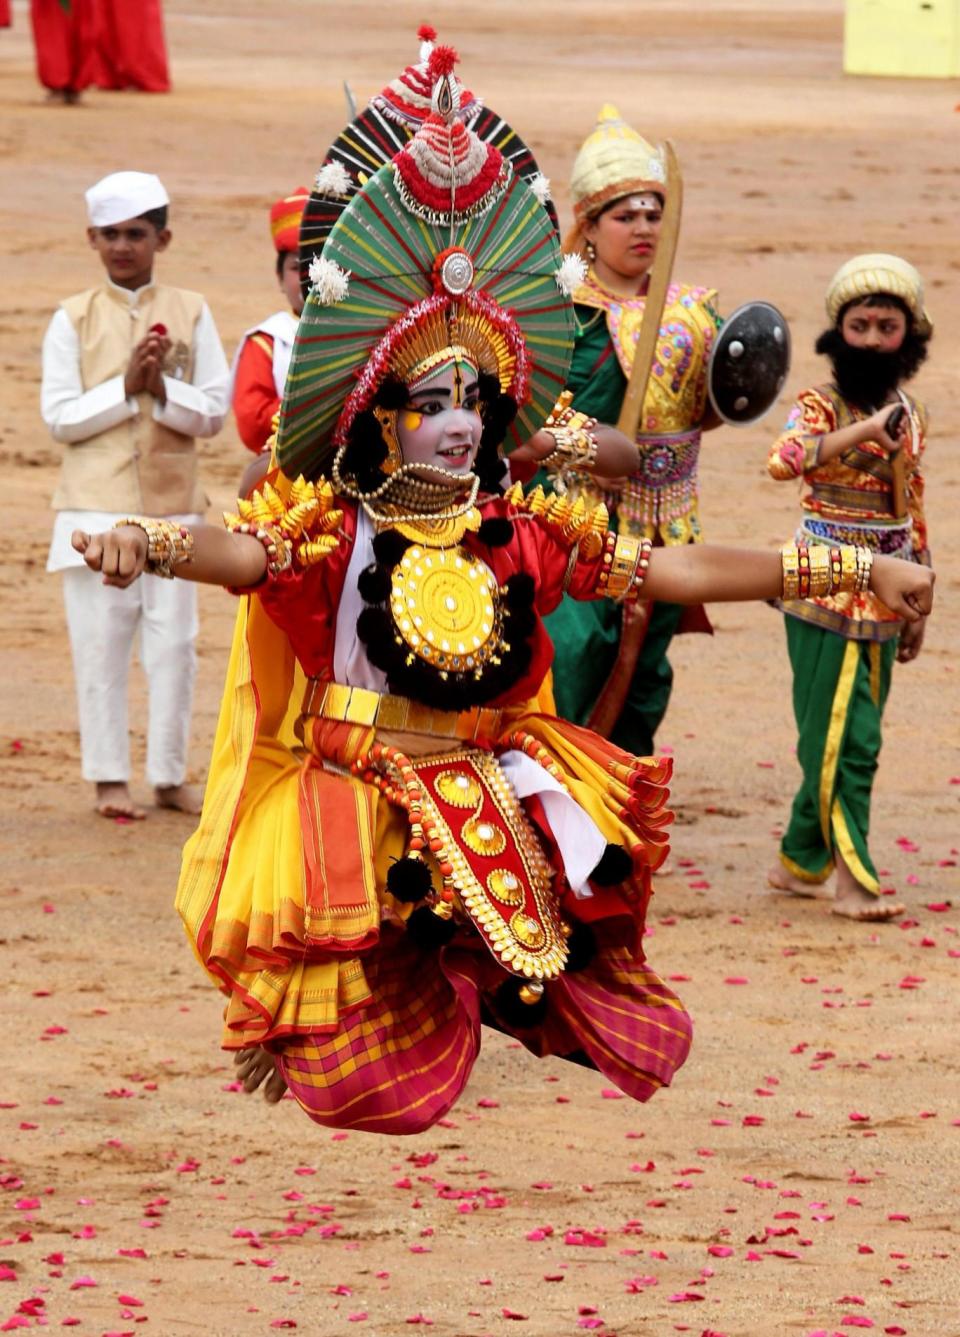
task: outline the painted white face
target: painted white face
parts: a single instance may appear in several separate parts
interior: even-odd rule
[[[452,361],[437,369],[432,376],[418,383],[410,395],[409,403],[397,414],[397,436],[405,464],[433,464],[454,473],[469,473],[472,469],[480,442],[483,425],[479,410],[478,374],[476,368],[463,361]]]

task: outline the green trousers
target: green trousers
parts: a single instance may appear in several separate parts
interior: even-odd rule
[[[781,861],[792,874],[809,883],[821,883],[831,874],[838,852],[865,890],[879,893],[878,877],[867,846],[872,788],[881,745],[881,718],[889,690],[897,643],[896,639],[881,643],[850,640],[795,617],[785,616],[788,651],[793,672],[793,704],[799,734],[797,754],[804,778],[793,802],[789,825],[781,843]]]
[[[581,602],[566,598],[544,622],[554,644],[553,687],[558,716],[585,725],[615,664],[620,637],[621,607],[608,600]],[[658,602],[654,604],[637,665],[620,715],[610,735],[611,742],[638,756],[652,755],[656,731],[667,710],[673,682],[673,671],[666,653],[685,609],[679,605]]]

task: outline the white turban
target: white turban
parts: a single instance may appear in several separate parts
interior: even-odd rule
[[[141,216],[147,212],[169,204],[169,197],[159,178],[155,175],[132,171],[121,171],[106,176],[85,192],[90,225],[97,227],[106,227]]]

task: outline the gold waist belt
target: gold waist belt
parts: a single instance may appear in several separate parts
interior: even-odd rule
[[[308,680],[302,708],[303,716],[318,716],[330,720],[374,727],[378,729],[427,735],[432,737],[466,740],[491,739],[500,733],[502,711],[492,708],[475,708],[462,712],[440,711],[408,698],[312,678]]]

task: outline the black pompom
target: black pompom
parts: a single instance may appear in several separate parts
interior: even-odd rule
[[[564,969],[566,973],[575,973],[584,969],[589,965],[596,953],[597,947],[594,931],[587,923],[579,922],[574,925],[571,935],[567,940],[568,956]]]
[[[352,470],[356,485],[359,492],[365,494],[374,492],[381,487],[386,480],[387,476],[379,467],[365,463],[358,468]]]
[[[358,637],[368,649],[375,648],[385,643],[392,644],[393,640],[393,626],[388,614],[382,609],[378,607],[369,607],[362,611],[357,620],[357,629]]]
[[[476,536],[481,543],[493,548],[505,546],[511,542],[514,534],[514,526],[511,520],[504,517],[491,517],[482,521]]]
[[[601,886],[611,886],[620,884],[630,876],[633,870],[632,860],[628,852],[621,844],[609,843],[599,861],[589,876],[590,880]]]
[[[391,582],[388,572],[378,565],[371,565],[363,570],[358,579],[358,590],[362,598],[369,604],[381,604],[390,596]]]
[[[386,881],[388,891],[398,900],[407,903],[414,903],[424,899],[432,889],[432,879],[428,868],[422,860],[409,857],[405,857],[394,862],[389,869]]]
[[[366,410],[357,414],[350,426],[347,458],[351,456],[354,450],[361,450],[367,463],[382,463],[387,455],[387,446],[384,440],[380,422],[372,411]]]
[[[377,405],[389,410],[397,410],[404,407],[409,401],[409,392],[405,384],[396,377],[389,376],[381,384],[376,394],[375,401]]]
[[[387,568],[392,568],[401,558],[412,542],[396,530],[388,529],[377,534],[373,540],[373,551],[378,563]]]
[[[497,420],[503,424],[504,430],[512,423],[518,413],[518,405],[516,400],[508,394],[501,394],[492,407]]]
[[[520,999],[520,990],[527,982],[516,977],[511,977],[501,982],[494,995],[494,1004],[496,1011],[505,1024],[516,1031],[539,1025],[544,1019],[548,1007],[545,993],[533,1003],[526,1003]]]
[[[530,572],[515,572],[505,583],[505,597],[507,606],[512,613],[531,608],[534,601],[536,590],[535,582]]]
[[[423,950],[435,950],[447,944],[454,936],[457,930],[457,925],[453,919],[444,919],[437,915],[428,907],[424,906],[414,911],[407,921],[407,931],[414,943]]]

